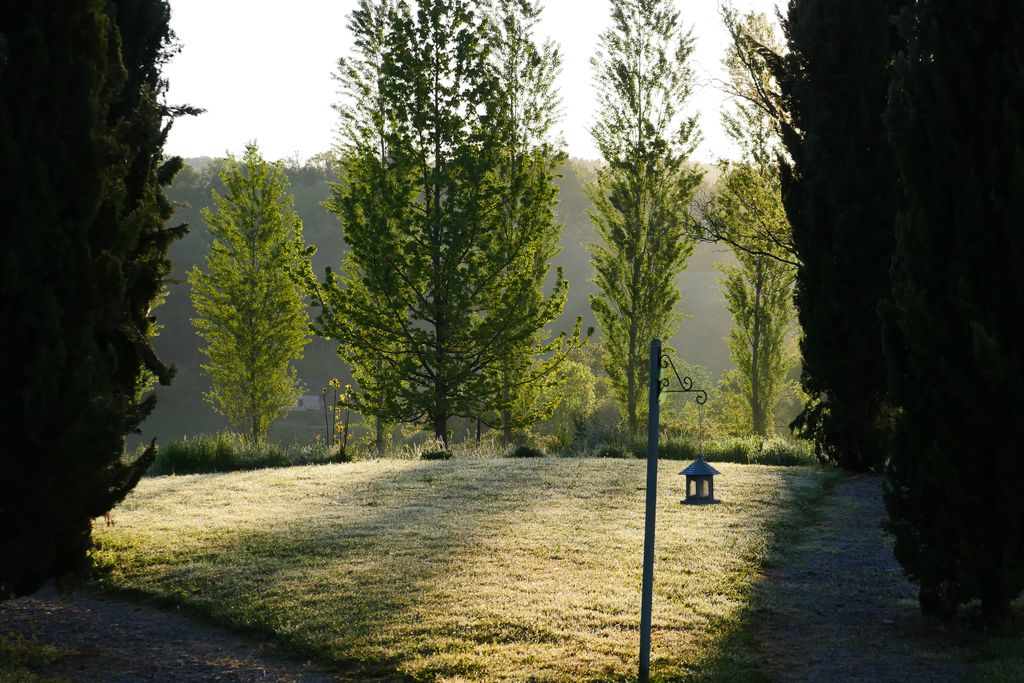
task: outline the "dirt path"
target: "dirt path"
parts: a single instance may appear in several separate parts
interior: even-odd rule
[[[62,681],[109,683],[134,683],[147,681],[204,682],[300,681],[304,683],[317,683],[335,680],[331,676],[303,663],[284,659],[265,644],[239,636],[173,610],[165,610],[86,593],[74,593],[61,599],[52,589],[45,589],[34,596],[11,601],[0,606],[0,634],[16,633],[26,640],[70,649],[68,653],[38,673]]]
[[[759,588],[758,602],[766,611],[760,637],[770,677],[780,681],[870,682],[889,681],[961,681],[970,678],[970,666],[962,662],[966,637],[955,627],[947,632],[941,624],[923,619],[917,605],[917,589],[904,576],[892,553],[892,538],[880,527],[886,515],[882,498],[882,476],[860,475],[842,479],[824,502],[817,523],[805,530],[793,547],[785,549]]]

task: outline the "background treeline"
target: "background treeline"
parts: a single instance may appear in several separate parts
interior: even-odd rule
[[[155,388],[160,407],[143,423],[141,434],[128,436],[133,445],[156,437],[160,443],[228,429],[228,422],[202,398],[211,383],[199,366],[206,361],[200,350],[202,343],[191,322],[196,316],[186,275],[194,266],[203,264],[212,240],[201,212],[214,204],[211,192],[225,193],[220,174],[226,162],[225,158],[190,158],[166,192],[175,207],[174,221],[191,224],[190,232],[170,247],[172,271],[168,279],[166,301],[156,309],[162,328],[153,342],[161,357],[178,368],[173,385]],[[725,304],[720,265],[735,263],[732,253],[725,245],[699,243],[677,282],[688,316],[671,342],[687,363],[705,368],[698,380],[714,385],[732,365],[726,340],[734,324]],[[593,180],[597,162],[570,159],[558,169],[557,183],[559,191],[556,215],[563,228],[553,265],[562,268],[569,287],[565,309],[551,329],[568,329],[580,315],[585,327],[596,325],[588,297],[595,292],[590,255],[585,245],[598,240],[589,216],[594,207],[583,187]],[[302,220],[304,241],[318,248],[311,260],[317,272],[337,265],[347,250],[336,219],[323,205],[338,177],[333,154],[322,154],[307,160],[283,159],[296,211]],[[314,335],[295,367],[308,395],[319,395],[331,378],[338,378],[342,385],[352,382],[349,369],[338,360],[335,343]],[[322,410],[292,412],[272,425],[270,439],[283,444],[309,444],[325,430]],[[777,411],[776,431],[782,434],[800,406],[792,399]],[[600,419],[611,429],[619,417],[610,405]],[[716,168],[708,168],[705,181],[707,191],[718,175]],[[476,425],[464,425],[457,436],[462,437]],[[594,373],[602,374],[600,363],[592,362]]]

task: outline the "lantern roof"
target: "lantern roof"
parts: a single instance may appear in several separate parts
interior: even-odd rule
[[[683,470],[680,474],[688,476],[712,476],[720,473],[703,460],[703,457],[697,457],[699,458]]]

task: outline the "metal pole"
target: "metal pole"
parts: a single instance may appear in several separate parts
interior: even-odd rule
[[[650,347],[649,399],[647,454],[647,472],[645,528],[642,584],[639,677],[640,683],[647,683],[649,677],[651,634],[654,550],[657,489],[657,476],[659,441],[659,404],[661,357],[661,341],[653,338]]]

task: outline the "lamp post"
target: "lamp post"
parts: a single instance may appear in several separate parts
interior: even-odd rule
[[[657,463],[659,444],[659,396],[661,388],[660,372],[661,368],[661,341],[653,338],[650,347],[649,402],[648,425],[646,503],[641,604],[641,622],[639,676],[640,683],[647,683],[649,676],[651,633],[654,549],[657,488]]]
[[[659,443],[660,395],[662,391],[685,393],[695,393],[697,404],[702,405],[707,401],[707,392],[702,389],[694,389],[692,379],[688,377],[680,377],[670,357],[662,352],[661,340],[652,339],[650,348],[649,393],[646,502],[642,582],[639,669],[639,682],[645,683],[649,682],[653,585],[653,575]],[[670,389],[671,379],[661,377],[662,368],[672,370],[680,388]]]

